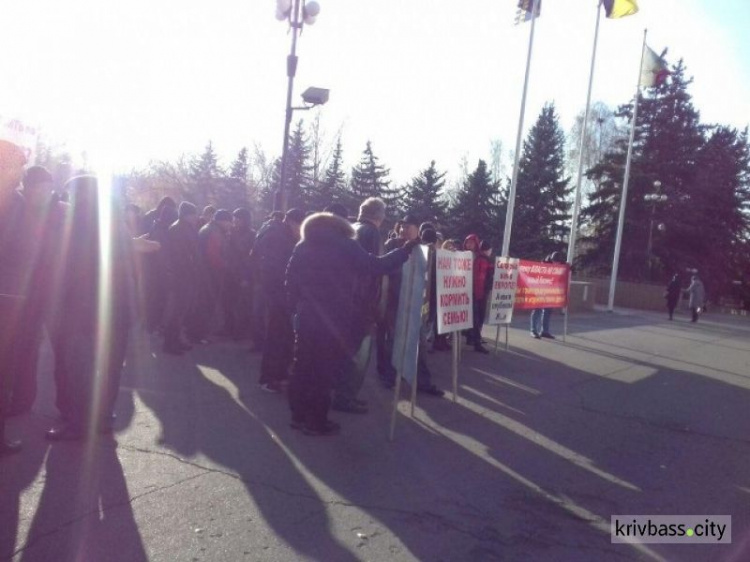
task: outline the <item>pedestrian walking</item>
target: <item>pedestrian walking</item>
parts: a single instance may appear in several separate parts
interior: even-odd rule
[[[705,303],[705,287],[698,274],[697,273],[692,276],[691,283],[687,289],[687,292],[689,296],[689,301],[688,305],[692,313],[692,317],[691,322],[693,323],[697,322],[700,314]]]
[[[667,285],[664,295],[668,311],[668,316],[670,321],[673,320],[673,316],[681,295],[681,283],[679,274],[675,274]]]

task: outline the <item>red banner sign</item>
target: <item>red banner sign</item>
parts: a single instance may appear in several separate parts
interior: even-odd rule
[[[520,260],[518,268],[518,278],[515,305],[514,309],[559,308],[565,308],[567,304],[569,273],[569,264],[536,262]]]

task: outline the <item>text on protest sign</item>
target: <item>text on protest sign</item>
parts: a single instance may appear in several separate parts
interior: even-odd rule
[[[438,334],[442,334],[473,328],[473,256],[471,252],[453,252],[445,250],[436,250],[436,274]]]
[[[569,265],[556,263],[536,262],[520,260],[518,270],[518,281],[515,308],[520,309],[553,308],[565,308],[567,304],[569,273]]]
[[[27,160],[27,165],[33,164],[37,145],[39,132],[37,128],[12,117],[0,114],[0,140],[6,140],[16,145],[22,149]]]
[[[489,307],[489,314],[487,322],[490,325],[510,324],[512,319],[514,305],[517,287],[519,259],[515,258],[496,257],[492,289]]]

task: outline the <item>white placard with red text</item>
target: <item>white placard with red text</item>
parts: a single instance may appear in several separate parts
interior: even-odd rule
[[[438,333],[443,334],[473,328],[473,256],[471,251],[455,252],[439,249],[436,253],[436,286]]]
[[[518,272],[519,262],[518,258],[514,258],[496,257],[492,289],[489,307],[489,312],[487,324],[494,325],[510,324],[512,319],[518,278]]]

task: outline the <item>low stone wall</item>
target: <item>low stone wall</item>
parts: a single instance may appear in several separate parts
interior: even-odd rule
[[[571,281],[570,292],[569,308],[571,312],[588,311],[593,310],[595,304],[598,304],[597,299],[597,295],[600,291],[596,283],[584,281]]]
[[[660,285],[655,285],[618,281],[615,294],[615,306],[620,307],[644,310],[663,311],[666,307],[666,302],[664,297],[665,287]],[[572,283],[589,283],[595,286],[595,302],[599,305],[608,305],[610,279],[591,279],[578,279]]]

